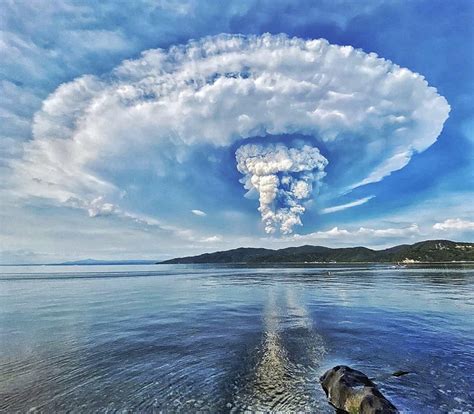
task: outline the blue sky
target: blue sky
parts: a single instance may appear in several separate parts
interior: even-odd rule
[[[49,262],[89,257],[105,259],[160,258],[242,246],[280,247],[304,244],[335,246],[364,245],[377,248],[432,238],[474,241],[474,208],[473,30],[474,4],[471,0],[443,1],[199,1],[146,0],[132,2],[4,1],[1,20],[0,109],[0,263]]]

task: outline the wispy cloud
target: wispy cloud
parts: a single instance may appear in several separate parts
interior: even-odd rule
[[[207,215],[208,214],[203,211],[198,209],[194,209],[190,211],[194,214],[194,215],[202,217],[207,216]]]
[[[362,205],[366,203],[370,200],[376,196],[372,195],[349,203],[348,203],[331,207],[325,208],[321,210],[321,214],[327,214],[341,211],[354,207]]]

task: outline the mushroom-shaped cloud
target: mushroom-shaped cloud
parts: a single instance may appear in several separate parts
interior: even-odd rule
[[[414,153],[423,151],[436,141],[450,110],[447,101],[419,75],[377,56],[348,46],[331,45],[325,39],[307,40],[266,34],[261,36],[220,35],[163,50],[157,49],[144,52],[139,59],[125,61],[109,74],[101,77],[84,76],[62,85],[44,101],[42,109],[35,116],[32,140],[25,145],[23,158],[13,163],[17,188],[23,195],[38,196],[96,211],[124,211],[120,203],[124,190],[121,179],[149,167],[157,177],[175,174],[180,165],[200,147],[236,150],[237,167],[244,176],[245,188],[259,192],[261,213],[268,232],[278,228],[286,233],[299,223],[305,204],[315,193],[327,162],[324,191],[333,194],[376,181],[405,166]],[[294,135],[305,138],[293,148],[277,138]],[[181,169],[180,174],[191,176],[197,172]],[[205,176],[207,169],[201,168],[198,173]],[[252,147],[244,141],[252,137]],[[138,207],[129,202],[127,209]],[[159,184],[166,187],[166,179]]]

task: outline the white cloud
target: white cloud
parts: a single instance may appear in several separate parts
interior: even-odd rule
[[[196,209],[194,209],[190,211],[192,212],[192,213],[197,216],[201,216],[202,217],[207,216],[207,215],[204,211]]]
[[[408,227],[400,228],[392,228],[376,229],[360,227],[357,231],[357,234],[362,235],[368,235],[378,237],[403,237],[407,236],[416,235],[420,233],[419,228],[417,224],[413,224]]]
[[[434,223],[433,228],[436,230],[446,231],[453,230],[465,231],[470,230],[474,230],[474,221],[465,220],[458,218],[453,219],[447,219],[443,222]]]
[[[361,205],[366,203],[370,200],[376,196],[372,195],[349,203],[344,204],[326,208],[322,209],[321,212],[323,214],[327,214],[345,210],[353,207]]]
[[[98,197],[91,202],[87,209],[88,213],[90,217],[105,216],[107,216],[113,214],[118,211],[116,207],[113,204],[104,202],[103,201],[101,197]]]
[[[420,235],[420,230],[417,224],[413,224],[407,227],[395,228],[372,228],[360,227],[357,229],[352,230],[342,229],[337,227],[324,231],[320,231],[303,235],[296,234],[291,236],[291,239],[295,241],[304,241],[309,242],[321,240],[337,240],[346,239],[350,236],[350,241],[352,245],[359,242],[365,242],[366,244],[375,238],[400,238]]]
[[[405,165],[413,154],[424,150],[435,142],[449,113],[449,105],[421,76],[381,58],[347,46],[334,46],[323,40],[307,40],[267,35],[250,37],[222,35],[163,50],[148,50],[138,59],[125,61],[107,77],[84,76],[61,86],[43,102],[42,108],[34,118],[33,139],[25,145],[22,159],[12,162],[11,190],[19,197],[48,199],[60,205],[81,205],[93,215],[119,212],[136,215],[141,203],[122,208],[121,200],[124,189],[123,177],[128,177],[147,166],[158,176],[179,176],[182,181],[197,172],[180,168],[180,164],[200,145],[226,149],[247,138],[259,136],[263,146],[266,135],[303,134],[310,148],[324,147],[323,156],[330,161],[337,154],[337,165],[330,171],[332,187],[323,191],[338,193],[341,189],[377,181]],[[260,189],[262,214],[272,213],[283,232],[290,232],[293,225],[300,224],[304,207],[300,201],[307,198],[314,180],[307,178],[291,183],[293,206],[282,206],[293,211],[278,217],[279,206],[270,207],[278,174],[270,173],[253,186]],[[206,171],[202,169],[198,173],[205,177]]]
[[[214,236],[204,237],[199,240],[199,242],[204,243],[211,243],[220,242],[223,240],[222,236],[218,235],[212,235]]]

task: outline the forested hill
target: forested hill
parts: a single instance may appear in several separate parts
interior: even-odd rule
[[[332,248],[308,245],[275,250],[260,248],[241,248],[167,260],[159,263],[168,264],[230,263],[293,263],[320,262],[324,263],[333,262],[440,262],[463,261],[474,261],[474,243],[456,242],[445,240],[429,240],[409,245],[400,245],[382,250],[375,250],[363,247],[343,248]]]

